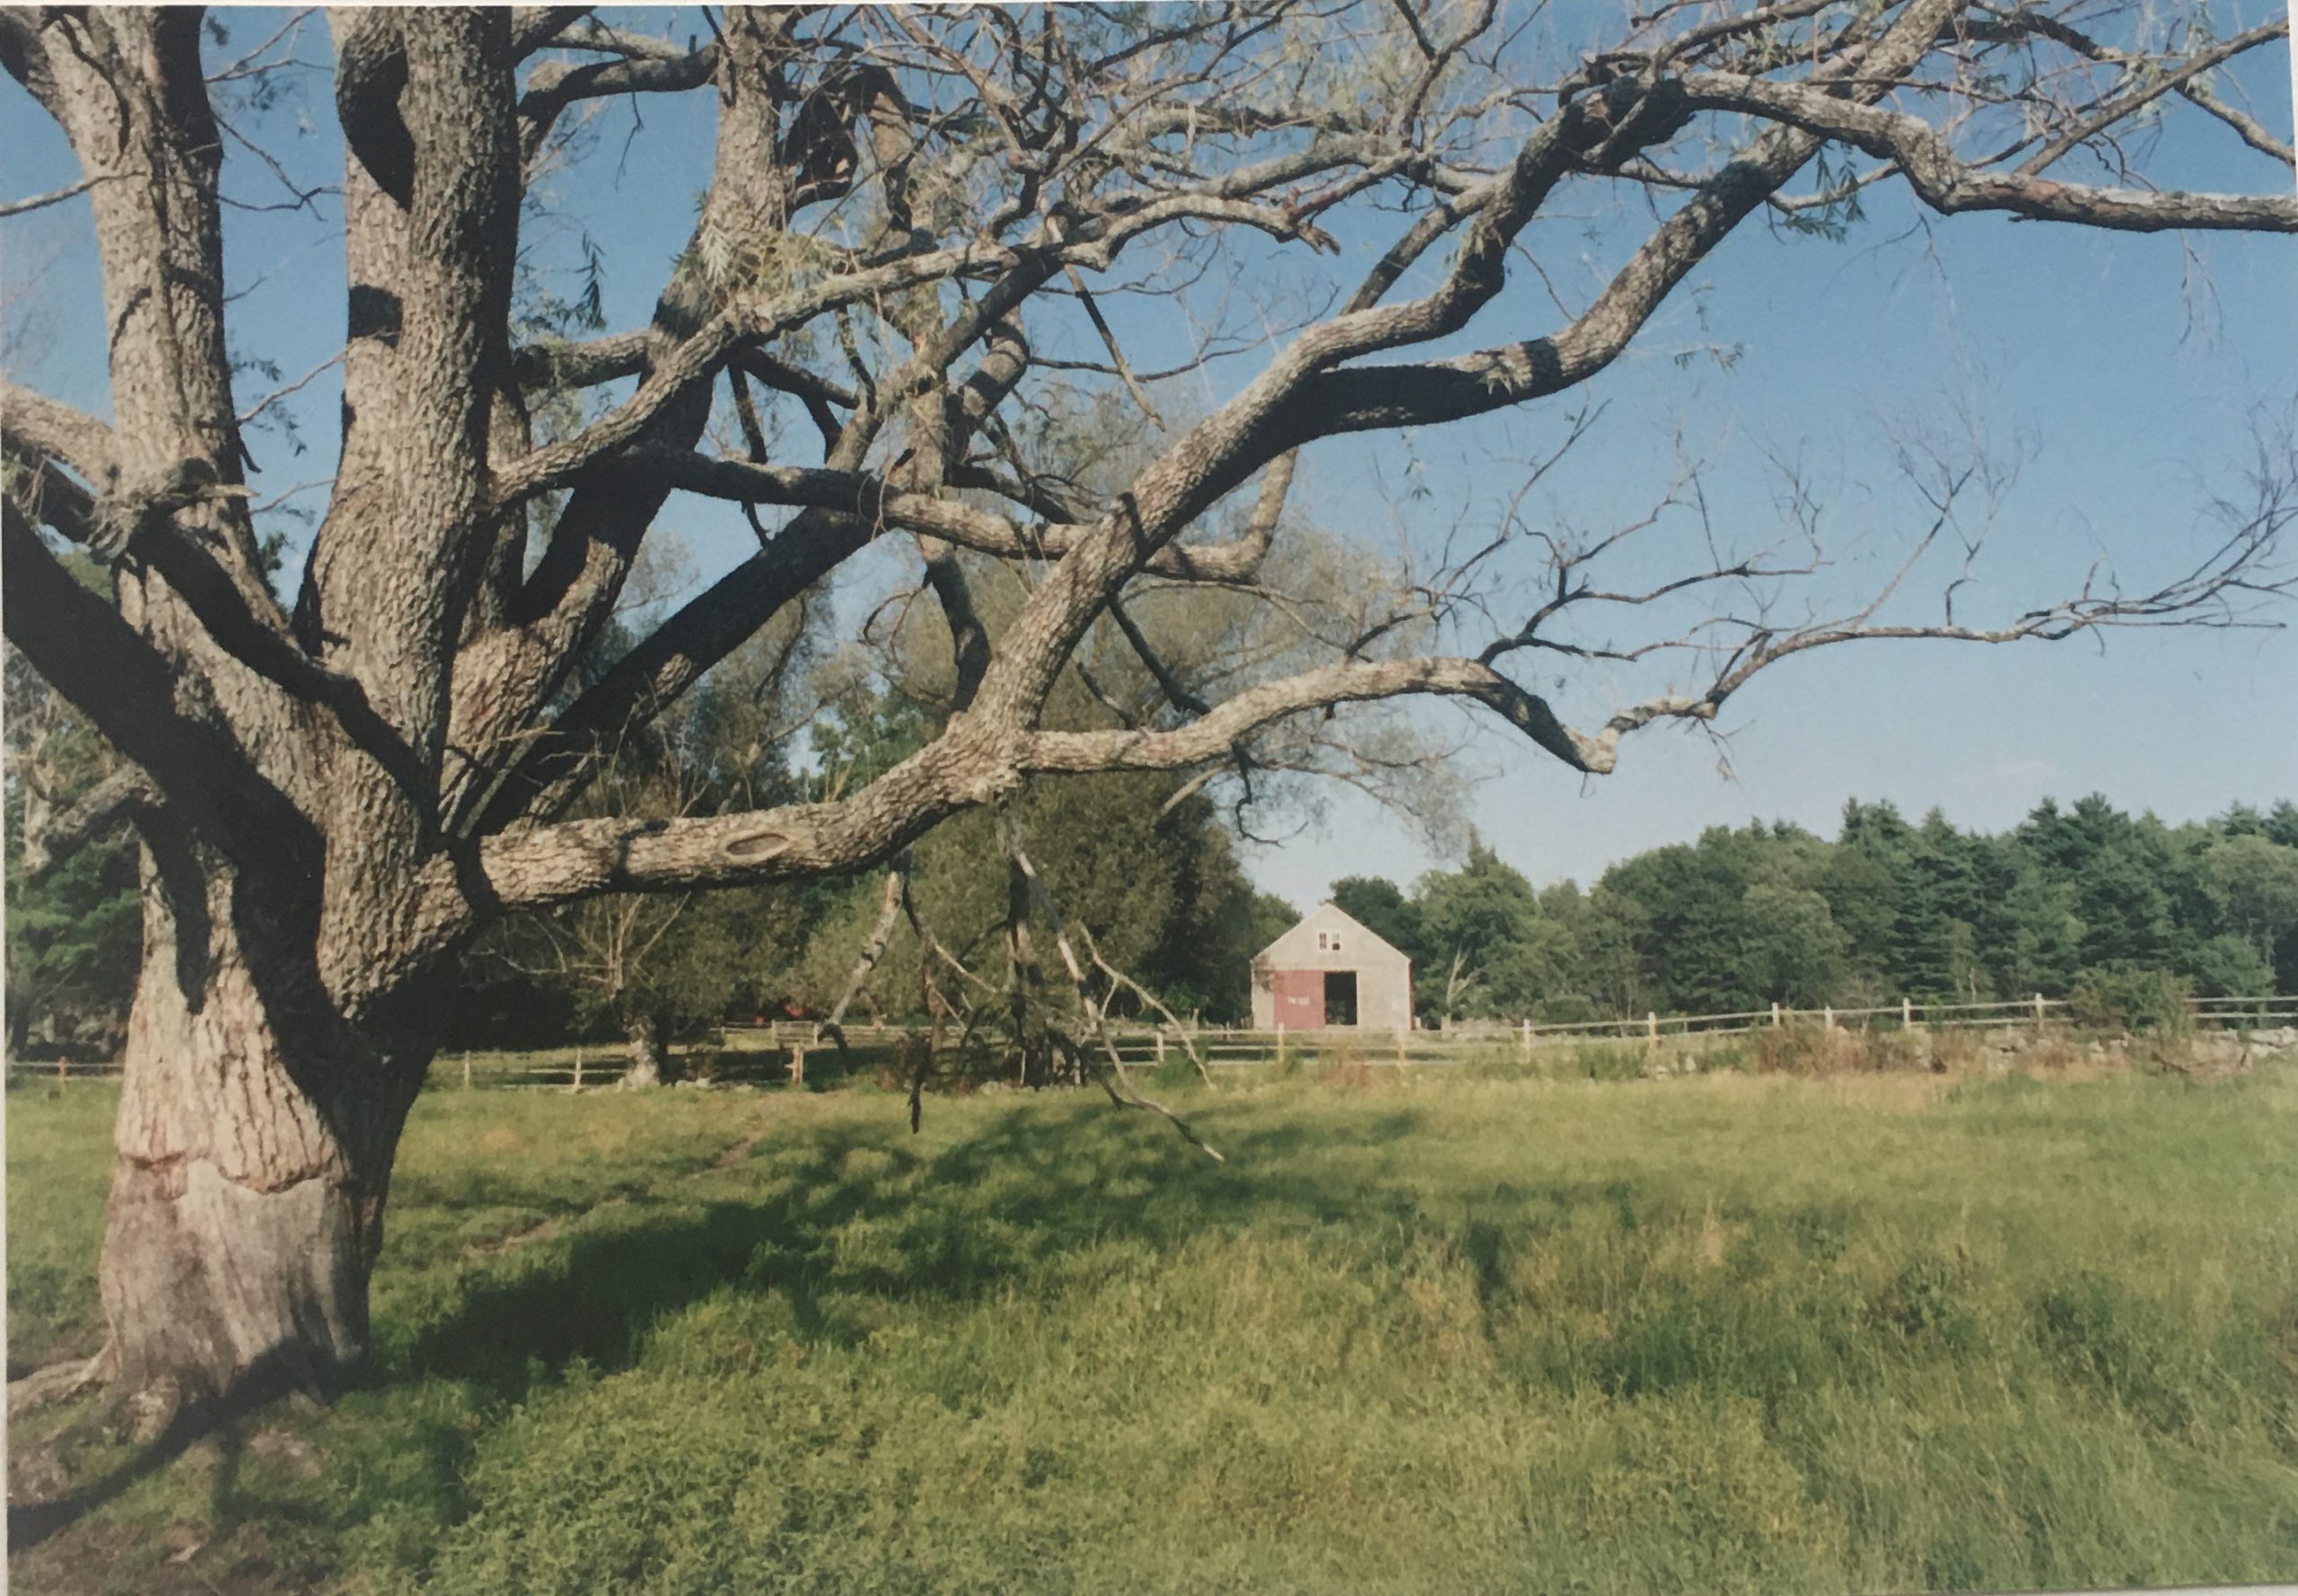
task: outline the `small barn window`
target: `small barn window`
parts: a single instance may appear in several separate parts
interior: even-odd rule
[[[1318,946],[1320,951],[1339,951],[1341,944],[1340,934],[1334,932],[1320,931],[1318,934]]]

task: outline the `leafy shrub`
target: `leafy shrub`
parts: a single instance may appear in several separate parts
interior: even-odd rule
[[[1943,1074],[1967,1071],[1977,1066],[1983,1061],[1984,1048],[1978,1030],[1969,1026],[1950,1025],[1933,1028],[1929,1039],[1930,1067],[1934,1073]]]
[[[2069,1011],[2077,1024],[2094,1029],[2178,1033],[2190,1028],[2190,984],[2183,978],[2163,970],[2118,964],[2086,969],[2078,977],[2069,995]]]
[[[1572,1074],[1590,1080],[1618,1081],[1638,1079],[1645,1074],[1649,1049],[1644,1046],[1587,1044],[1574,1049]]]
[[[1811,1075],[1830,1074],[1846,1066],[1848,1050],[1846,1035],[1836,1030],[1798,1022],[1760,1030],[1755,1033],[1757,1066],[1760,1072]]]
[[[1924,1253],[1911,1259],[1868,1304],[1873,1322],[1912,1342],[1928,1337],[1953,1351],[1966,1350],[1976,1337],[1977,1320],[1968,1302],[1964,1270],[1957,1260],[1934,1253]]]
[[[2048,1024],[2035,1028],[2020,1057],[2026,1066],[2051,1070],[2062,1070],[2076,1063],[2083,1056],[2074,1037],[2065,1026]]]
[[[2189,1424],[2205,1403],[2211,1384],[2208,1353],[2164,1306],[2106,1275],[2086,1270],[2057,1280],[2039,1295],[2035,1312],[2036,1341],[2061,1369],[2075,1378],[2092,1382],[2127,1409],[2157,1429],[2176,1433]]]
[[[1876,1071],[1912,1071],[1923,1069],[1929,1064],[1929,1047],[1922,1032],[1894,1029],[1871,1032],[1864,1037],[1864,1056],[1860,1061],[1862,1067]]]

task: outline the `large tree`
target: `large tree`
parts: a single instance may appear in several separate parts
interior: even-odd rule
[[[1624,737],[1658,722],[1706,722],[1759,671],[1808,650],[1867,637],[2055,638],[2108,624],[2227,614],[2259,587],[2290,504],[2270,469],[2210,551],[2165,581],[2013,606],[1997,620],[1913,618],[1900,581],[1867,601],[1784,620],[1777,585],[1815,567],[1796,495],[1776,539],[1698,538],[1678,569],[1610,564],[1630,534],[1532,533],[1539,582],[1502,591],[1481,552],[1296,609],[1302,646],[1198,690],[1176,679],[1154,718],[1129,727],[1048,730],[1040,713],[1089,636],[1136,638],[1127,598],[1171,583],[1227,585],[1275,604],[1298,453],[1320,443],[1554,404],[1609,367],[1712,251],[1775,219],[1825,228],[1892,180],[1941,217],[1984,211],[2091,229],[2298,231],[2286,144],[2243,110],[2226,77],[2286,36],[2279,20],[2227,35],[2090,5],[1931,0],[1656,7],[1594,53],[1549,60],[1500,4],[1247,2],[1191,8],[728,9],[677,45],[565,8],[345,11],[332,20],[346,292],[339,465],[292,602],[275,600],[250,510],[234,354],[219,185],[225,149],[197,8],[0,11],[0,60],[77,152],[101,264],[110,418],[12,386],[6,394],[5,635],[126,762],[57,832],[125,814],[140,842],[145,918],[101,1284],[110,1337],[92,1372],[172,1403],[288,1382],[326,1389],[361,1352],[395,1144],[430,1059],[456,960],[497,916],[613,892],[671,892],[864,870],[1038,774],[1254,767],[1259,738],[1288,735],[1360,776],[1389,759],[1348,706],[1424,694],[1478,703],[1577,771],[1610,771]],[[735,813],[645,818],[569,813],[609,751],[803,596],[884,540],[902,542],[949,623],[956,690],[925,745],[855,791]],[[706,195],[646,323],[586,340],[519,341],[522,234],[538,175],[583,152],[569,131],[608,97],[715,95],[716,143]],[[1254,250],[1288,252],[1313,308],[1257,342],[1255,373],[1111,485],[1031,450],[1034,397],[1052,376],[1154,403],[1112,304],[1120,289],[1172,286]],[[597,680],[569,687],[672,495],[741,503],[759,532],[754,554],[661,621]],[[1639,231],[1601,285],[1540,328],[1504,288],[1528,223],[1594,205]],[[2254,192],[2183,192],[2150,184],[2119,136],[2174,110],[2256,151]],[[1661,651],[1695,676],[1574,730],[1514,666],[1609,668]],[[959,548],[1008,564],[1029,591],[996,636],[980,623]],[[1910,539],[1919,557],[1983,472],[1913,452],[1939,519]],[[1370,274],[1315,285],[1320,254],[1387,229]],[[72,580],[56,539],[110,565],[109,601]],[[1062,330],[1094,339],[1090,357],[1046,367]],[[1641,641],[1584,614],[1658,619]]]

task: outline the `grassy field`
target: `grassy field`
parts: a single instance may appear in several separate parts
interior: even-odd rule
[[[1640,1083],[1396,1078],[1281,1081],[1180,1096],[1228,1164],[1210,1163],[1156,1122],[1070,1092],[929,1101],[921,1136],[883,1092],[426,1093],[408,1135],[375,1301],[379,1356],[371,1382],[328,1412],[275,1410],[146,1476],[15,1563],[20,1588],[70,1592],[1858,1592],[2298,1579],[2298,1074],[2283,1066],[2209,1083],[2164,1077],[1711,1076]],[[8,1096],[9,1336],[20,1360],[89,1347],[110,1090],[31,1085]],[[77,1423],[66,1472],[88,1479],[129,1457],[79,1408],[41,1416],[16,1444]]]

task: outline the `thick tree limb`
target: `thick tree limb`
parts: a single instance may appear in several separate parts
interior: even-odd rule
[[[653,329],[642,329],[576,343],[560,344],[544,343],[522,346],[513,353],[513,369],[522,386],[582,388],[641,373],[645,370],[657,337]]]
[[[1104,270],[1127,243],[1146,232],[1185,221],[1242,224],[1286,238],[1300,236],[1300,227],[1265,206],[1217,195],[1187,192],[1109,209],[1072,232],[1050,229],[1020,248],[978,239],[955,247],[898,254],[883,264],[861,266],[806,287],[767,295],[742,295],[656,363],[637,393],[571,438],[539,449],[503,470],[496,482],[497,506],[505,509],[559,486],[636,439],[652,418],[694,383],[707,379],[740,340],[767,340],[846,305],[890,300],[922,284],[949,280],[992,269],[1033,276],[1030,288],[1052,271],[1074,264]],[[1000,315],[1011,306],[998,303],[991,313]]]
[[[123,765],[77,798],[69,807],[36,828],[27,821],[23,837],[22,870],[27,882],[35,882],[113,826],[159,802],[159,788],[143,770],[134,765]]]
[[[537,6],[513,8],[512,25],[512,46],[515,57],[522,58],[552,46],[561,35],[588,14],[590,6]]]
[[[891,487],[881,478],[821,468],[772,466],[682,451],[634,448],[617,456],[611,469],[648,477],[676,489],[721,500],[829,509],[877,528],[922,532],[978,552],[1010,559],[1058,561],[1074,548],[1091,526],[1045,524],[1026,528],[956,500]],[[1273,528],[1268,518],[1257,518],[1247,535],[1231,543],[1214,545],[1173,544],[1154,553],[1144,569],[1176,580],[1229,583],[1250,579],[1265,557]]]
[[[1691,74],[1684,79],[1686,92],[1698,109],[1741,110],[1835,139],[1894,162],[1925,204],[1944,215],[1992,209],[2042,220],[2123,231],[2214,230],[2298,232],[2298,198],[2290,196],[2165,192],[2060,182],[2027,173],[1993,174],[1965,166],[1930,123],[1908,114],[1835,98],[1801,84],[1725,74]]]
[[[156,776],[172,805],[195,817],[204,831],[234,849],[276,853],[295,846],[307,828],[283,797],[259,777],[225,734],[183,716],[176,706],[173,672],[147,641],[136,634],[116,610],[77,583],[42,544],[10,499],[0,504],[0,615],[7,636],[52,686],[87,717],[127,759]]]
[[[1031,553],[1032,542],[1004,519],[927,492],[897,489],[877,476],[818,468],[779,467],[684,451],[634,448],[617,457],[610,469],[635,473],[679,490],[729,501],[813,507],[836,511],[881,527],[925,532],[987,552],[1024,557]]]
[[[1566,765],[1590,774],[1608,774],[1615,766],[1618,735],[1609,728],[1592,739],[1566,726],[1543,700],[1489,667],[1467,659],[1422,659],[1333,664],[1247,689],[1181,727],[1167,731],[1038,732],[1030,735],[1022,754],[1022,767],[1032,772],[1079,772],[1118,769],[1175,770],[1228,758],[1232,746],[1253,732],[1303,710],[1418,694],[1467,697],[1487,705]]]
[[[12,382],[0,382],[0,432],[15,449],[64,462],[101,493],[118,472],[111,428],[92,416]]]
[[[404,208],[411,199],[416,158],[415,144],[397,103],[408,80],[408,58],[398,20],[386,11],[346,15],[335,22],[337,107],[346,145],[381,190]]]
[[[872,539],[873,527],[857,517],[824,514],[797,517],[761,549],[678,611],[615,664],[475,801],[453,831],[469,837],[501,830],[527,815],[551,819],[572,798],[600,752],[627,728],[645,723],[771,618]]]
[[[1344,433],[1447,423],[1548,397],[1586,381],[1611,364],[1686,274],[1809,160],[1819,140],[1799,130],[1777,127],[1756,139],[1653,234],[1582,314],[1559,333],[1442,361],[1414,364],[1348,367],[1306,375],[1271,417],[1268,430],[1287,448]]]
[[[128,496],[129,504],[108,509],[50,470],[39,476],[39,510],[43,519],[79,542],[113,541],[95,550],[106,558],[136,560],[162,576],[222,650],[294,697],[331,710],[350,740],[376,759],[408,794],[428,810],[432,781],[409,745],[374,709],[360,680],[314,660],[279,624],[278,609],[267,592],[250,593],[245,579],[214,557],[172,518],[175,510],[196,501],[213,485],[195,471],[187,482],[145,486],[151,497]]]
[[[677,60],[690,53],[687,48],[669,39],[610,28],[594,16],[562,29],[549,42],[552,48],[604,53],[632,59]]]
[[[1002,733],[991,724],[961,716],[940,737],[852,799],[690,820],[573,820],[487,840],[478,856],[493,897],[505,907],[558,902],[605,891],[650,891],[846,873],[882,861],[948,816],[1012,789],[1024,773],[1180,768],[1225,756],[1230,744],[1253,729],[1308,707],[1421,692],[1468,697],[1488,705],[1574,767],[1599,774],[1611,769],[1620,733],[1632,728],[1617,721],[1593,739],[1564,728],[1545,703],[1489,668],[1464,659],[1336,665],[1250,690],[1187,726],[1169,732]]]
[[[40,34],[42,21],[40,7],[9,5],[0,7],[0,69],[4,69],[60,123],[64,118],[64,110]]]
[[[719,54],[715,46],[702,46],[689,55],[672,59],[621,59],[568,66],[545,63],[530,75],[528,88],[519,103],[521,155],[530,164],[542,150],[556,122],[567,107],[582,100],[647,92],[684,92],[705,87],[718,70]]]

